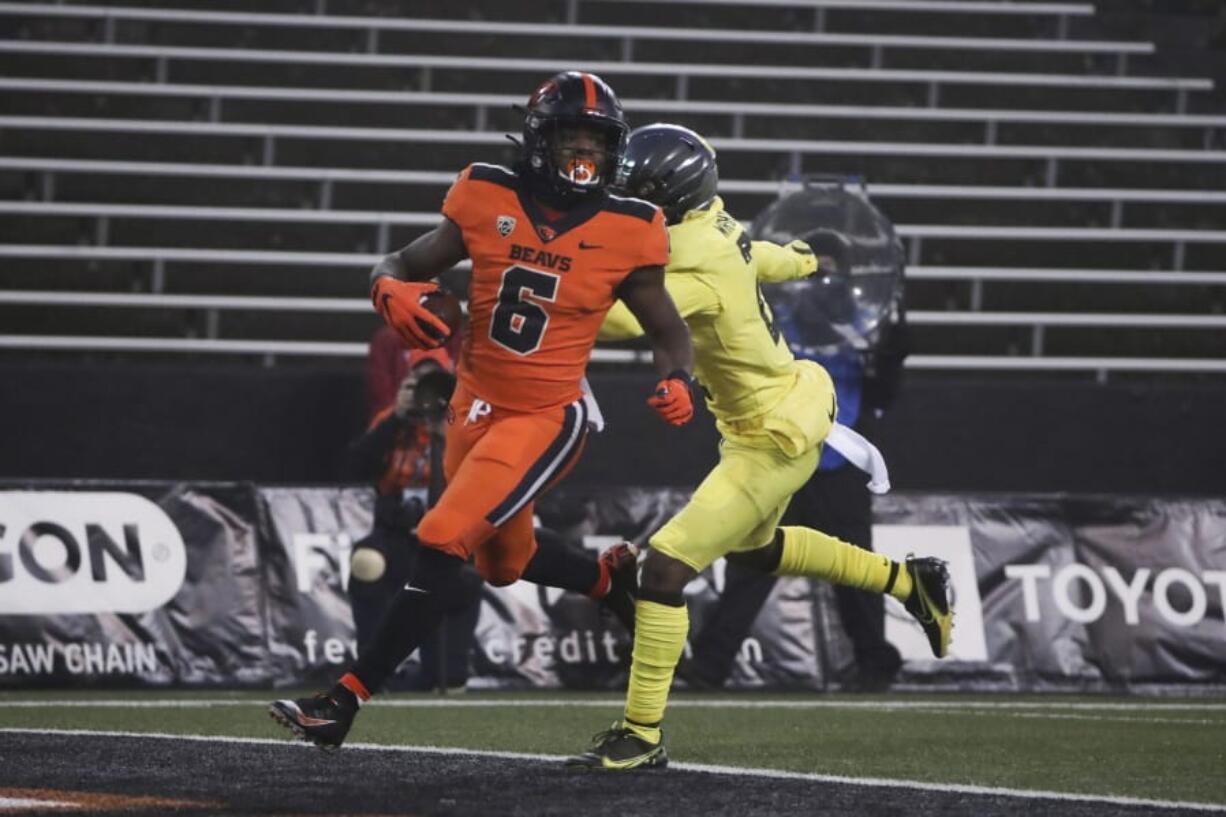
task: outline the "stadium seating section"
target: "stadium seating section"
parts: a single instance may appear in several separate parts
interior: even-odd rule
[[[519,121],[512,109],[544,75],[575,66],[597,71],[619,90],[633,124],[674,120],[707,133],[720,153],[725,200],[738,217],[750,219],[777,195],[780,180],[801,172],[861,175],[908,245],[908,302],[918,368],[943,370],[1222,373],[1226,367],[1226,104],[1211,77],[1223,19],[1212,2],[1167,3],[1162,16],[1145,4],[974,0],[541,0],[450,3],[384,0],[268,0],[257,5],[233,0],[128,1],[120,5],[0,2],[0,354],[249,355],[256,360],[361,356],[374,321],[364,294],[365,273],[378,254],[400,246],[437,221],[439,200],[456,171],[471,160],[510,161]],[[1179,49],[1174,33],[1199,31]]]

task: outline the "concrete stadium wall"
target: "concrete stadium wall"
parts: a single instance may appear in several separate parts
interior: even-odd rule
[[[7,362],[0,366],[0,478],[250,480],[299,483],[339,481],[344,447],[363,427],[365,411],[360,365],[346,362],[334,366],[257,368],[239,365]],[[1177,384],[1162,388],[1066,381],[950,379],[910,372],[894,410],[871,433],[887,455],[896,489],[931,491],[1095,492],[1226,496],[1226,435],[1221,431],[1226,383]],[[593,439],[571,479],[584,484],[637,485],[693,485],[716,460],[716,435],[706,412],[680,433],[663,425],[641,401],[653,378],[644,372],[593,373],[593,384],[609,422],[608,432]]]

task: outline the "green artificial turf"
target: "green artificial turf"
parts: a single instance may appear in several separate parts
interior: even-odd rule
[[[935,696],[884,696],[876,697],[728,695],[710,696],[677,694],[664,726],[673,761],[829,774],[1226,804],[1226,705],[1219,701],[1149,701],[1138,699]],[[389,696],[363,709],[349,740],[356,742],[436,746],[560,755],[581,751],[593,733],[605,728],[621,714],[619,696],[542,692],[514,694],[473,693],[446,700],[431,696]],[[0,727],[139,731],[282,738],[288,735],[265,716],[265,701],[303,693],[146,692],[0,693]],[[64,706],[25,708],[5,703],[69,700],[135,702],[212,700],[230,703],[206,708]],[[764,703],[815,700],[832,706],[814,709],[771,707]],[[756,705],[752,708],[721,706],[721,701]]]

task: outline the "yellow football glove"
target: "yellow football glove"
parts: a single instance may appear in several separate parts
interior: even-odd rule
[[[807,277],[812,275],[819,269],[819,263],[818,258],[807,243],[802,240],[796,239],[784,245],[785,249],[792,250],[800,259],[802,273],[799,277]]]

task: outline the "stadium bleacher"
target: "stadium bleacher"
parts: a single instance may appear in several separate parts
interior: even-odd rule
[[[747,220],[768,203],[789,174],[842,172],[861,176],[908,246],[908,300],[915,341],[914,367],[940,370],[1226,372],[1226,152],[1220,142],[1226,121],[1211,78],[1179,75],[1152,41],[1118,37],[1090,4],[863,0],[686,1],[415,4],[410,18],[393,1],[281,0],[252,13],[244,3],[184,2],[169,10],[156,4],[0,3],[0,347],[10,353],[86,351],[319,356],[360,356],[373,323],[361,291],[370,262],[434,224],[441,195],[456,169],[476,159],[507,161],[518,121],[510,107],[548,73],[576,66],[600,72],[621,92],[633,123],[673,120],[706,132],[720,152],[724,195],[732,211]],[[634,351],[610,350],[599,359],[613,362],[640,358]]]

